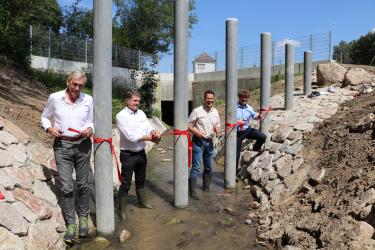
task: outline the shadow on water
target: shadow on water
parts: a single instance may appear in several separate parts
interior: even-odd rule
[[[118,243],[117,239],[113,239],[109,249],[126,249],[130,250],[143,249],[166,249],[205,249],[209,250],[224,249],[261,249],[256,243],[256,226],[244,224],[249,212],[249,205],[252,201],[248,190],[243,190],[241,184],[234,190],[224,190],[223,173],[223,167],[216,164],[210,192],[202,192],[202,179],[198,179],[198,192],[202,199],[199,201],[189,200],[189,206],[185,209],[176,209],[173,205],[174,198],[173,187],[173,162],[163,161],[163,159],[173,159],[173,150],[166,149],[173,146],[173,136],[163,137],[163,141],[148,154],[148,165],[146,186],[148,199],[156,208],[151,210],[138,208],[133,182],[127,209],[127,222],[121,222],[116,214],[116,236],[123,229],[129,230],[133,236],[123,246]],[[164,149],[165,153],[161,153],[160,147]],[[82,246],[75,249],[87,249]]]

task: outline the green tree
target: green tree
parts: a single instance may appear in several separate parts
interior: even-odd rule
[[[374,64],[375,50],[375,32],[369,32],[369,33],[365,35],[360,37],[359,39],[354,41],[352,47],[351,56],[353,63],[358,64],[369,65],[370,63]]]
[[[50,27],[53,31],[58,32],[62,24],[63,18],[61,10],[56,0],[0,0],[0,53],[20,64],[24,66],[28,66],[30,53],[29,25]]]
[[[93,10],[88,9],[83,7],[80,7],[79,4],[82,0],[76,0],[71,6],[65,7],[64,12],[64,22],[63,26],[65,35],[73,36],[79,38],[93,38]]]
[[[352,45],[353,45],[351,41],[351,43],[344,42],[346,41],[341,41],[338,45],[334,46],[333,51],[333,57],[337,62],[349,64],[352,63],[351,55]]]
[[[142,50],[153,54],[160,53],[165,53],[170,51],[173,40],[174,28],[174,1],[166,0],[113,0],[117,10],[114,18],[113,37],[114,43],[130,48]],[[197,17],[194,13],[195,7],[195,0],[191,0],[189,8],[190,10],[189,19],[190,29],[197,21]]]

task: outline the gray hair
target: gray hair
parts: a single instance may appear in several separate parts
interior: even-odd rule
[[[82,71],[78,70],[76,71],[74,71],[70,73],[67,79],[67,82],[70,82],[73,78],[77,77],[83,79],[85,84],[87,81],[86,73]]]

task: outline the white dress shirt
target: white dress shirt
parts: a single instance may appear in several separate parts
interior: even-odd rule
[[[142,110],[136,110],[135,112],[126,107],[116,115],[116,119],[117,127],[120,133],[120,150],[128,150],[134,152],[138,152],[144,149],[146,144],[140,139],[145,135],[149,135],[154,128],[150,124],[145,114]]]
[[[68,128],[73,128],[81,131],[89,127],[94,130],[93,117],[93,101],[92,97],[84,93],[80,93],[78,98],[74,104],[69,103],[65,98],[66,90],[61,91],[57,92],[51,94],[48,99],[47,104],[43,111],[41,118],[41,123],[44,129],[46,130],[52,126],[51,119],[53,116],[54,120],[54,127],[58,129],[62,132],[63,136],[72,137],[76,137],[77,133],[68,130]]]

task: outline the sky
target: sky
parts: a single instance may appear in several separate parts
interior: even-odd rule
[[[238,46],[241,47],[260,44],[260,34],[263,32],[270,32],[272,36],[272,40],[280,40],[307,36],[311,34],[332,32],[332,45],[334,46],[343,40],[347,42],[355,40],[371,31],[375,31],[375,0],[315,0],[313,1],[301,0],[196,0],[196,8],[195,12],[198,18],[198,23],[193,27],[189,41],[189,65],[193,61],[194,57],[203,52],[223,51],[225,48],[225,20],[228,18],[238,18]],[[171,72],[173,60],[173,55],[162,55],[160,63],[160,72]],[[92,0],[82,0],[81,5],[92,9]],[[71,4],[74,0],[58,0],[61,6],[67,5]]]

